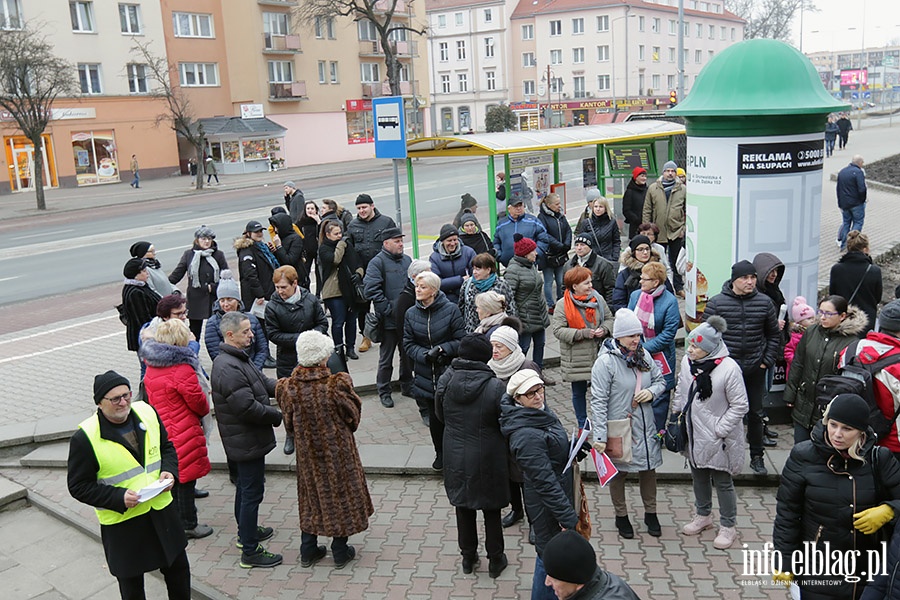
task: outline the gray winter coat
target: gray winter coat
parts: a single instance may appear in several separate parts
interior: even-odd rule
[[[691,407],[691,418],[688,424],[688,446],[684,453],[692,466],[699,469],[705,468],[728,472],[734,475],[741,472],[745,463],[746,445],[742,420],[748,409],[748,400],[740,366],[730,357],[727,347],[723,344],[722,350],[708,358],[713,359],[720,358],[721,362],[711,373],[713,394],[702,402],[696,395],[696,391],[691,389],[694,379],[691,373],[689,357],[684,355],[671,407],[673,413],[683,410],[687,402],[689,393],[695,394]]]
[[[592,368],[591,381],[591,402],[593,435],[596,441],[605,443],[607,439],[607,426],[609,420],[631,419],[633,461],[629,463],[612,460],[620,471],[631,472],[656,469],[663,463],[660,442],[657,438],[652,402],[645,402],[632,409],[632,402],[636,388],[636,375],[640,373],[641,381],[640,389],[649,389],[655,398],[665,391],[666,385],[659,366],[647,350],[642,349],[645,359],[652,369],[648,372],[641,372],[628,368],[620,350],[614,340],[608,339],[601,346],[599,355]]]
[[[563,381],[590,381],[592,369],[598,354],[598,347],[602,339],[586,337],[586,331],[570,327],[567,321],[565,313],[565,297],[557,301],[551,321],[553,334],[559,341],[560,363]],[[588,328],[605,327],[608,336],[613,331],[614,317],[602,296],[594,290],[592,294],[599,299],[600,308],[597,312],[595,323],[588,323]]]
[[[373,302],[375,312],[384,319],[385,329],[402,329],[402,323],[396,324],[394,306],[409,279],[407,271],[412,261],[410,257],[404,254],[394,255],[383,249],[368,264],[364,278],[365,296]]]
[[[523,332],[531,333],[545,329],[551,325],[543,290],[543,278],[537,269],[535,264],[522,257],[515,256],[510,262],[505,274],[506,279],[514,293],[517,316],[522,321]]]

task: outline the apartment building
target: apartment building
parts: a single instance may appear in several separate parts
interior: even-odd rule
[[[883,98],[882,92],[894,94],[900,90],[900,74],[900,46],[894,45],[876,47],[824,51],[806,54],[816,68],[827,90],[837,94],[843,93],[845,97],[852,98],[852,92],[877,92],[877,100]],[[866,72],[865,82],[859,86],[853,79],[854,74],[863,68]],[[858,95],[854,99],[860,99]]]
[[[588,124],[608,121],[613,103],[621,110],[636,110],[668,105],[669,92],[677,88],[678,64],[678,13],[676,0],[521,0],[512,15],[509,29],[512,60],[510,101],[518,115],[520,129],[554,126]],[[684,88],[687,93],[703,66],[718,52],[730,45],[743,40],[743,20],[726,10],[722,0],[685,0],[684,21]],[[548,104],[552,115],[549,123],[538,115],[546,115]]]
[[[4,29],[19,29],[27,22],[40,27],[54,45],[57,54],[71,62],[72,74],[80,93],[76,98],[61,98],[55,103],[50,124],[43,137],[42,148],[37,150],[19,131],[11,114],[0,114],[9,186],[0,186],[1,193],[34,190],[34,156],[36,151],[44,152],[43,182],[46,187],[70,187],[114,183],[128,176],[131,155],[136,153],[144,176],[169,174],[177,169],[178,153],[175,138],[167,126],[155,127],[156,116],[166,109],[162,102],[146,97],[150,86],[146,69],[132,49],[137,41],[147,43],[152,53],[164,57],[163,21],[159,3],[136,0],[114,3],[79,0],[42,0],[36,3],[17,0],[0,0],[0,15]]]
[[[510,17],[517,0],[426,0],[426,11],[429,25],[428,52],[430,58],[431,104],[430,117],[434,130],[446,133],[476,131],[484,131],[486,111],[492,106],[508,102],[510,98],[510,56],[508,28]]]

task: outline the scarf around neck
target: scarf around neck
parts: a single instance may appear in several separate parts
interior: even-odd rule
[[[565,316],[569,327],[577,329],[594,328],[598,323],[603,321],[604,316],[602,306],[601,308],[599,295],[594,289],[588,296],[576,296],[567,288],[564,293],[564,302]],[[597,312],[600,311],[599,318]]]
[[[643,346],[640,342],[634,351],[629,350],[623,346],[616,340],[608,340],[615,343],[615,347],[620,352],[628,368],[635,369],[639,371],[646,372],[650,371],[651,367],[650,363],[646,359]]]
[[[474,333],[485,333],[493,327],[501,325],[505,319],[509,316],[507,312],[503,311],[494,315],[492,315],[480,321],[478,326],[474,331]]]
[[[712,387],[711,376],[712,371],[722,362],[722,358],[708,359],[697,361],[689,360],[689,365],[690,371],[694,379],[694,385],[691,387],[696,389],[700,400],[703,401],[711,397],[713,391]]]
[[[493,288],[497,280],[497,273],[492,273],[489,277],[483,280],[479,280],[472,278],[473,283],[478,293],[482,293],[488,291]]]
[[[215,248],[210,248],[205,250],[197,249],[193,250],[194,254],[190,266],[190,283],[192,288],[201,288],[201,283],[199,274],[201,259],[205,259],[208,264],[213,268],[213,279],[212,283],[218,283],[219,279],[219,266],[217,261],[212,257],[216,250]]]
[[[497,377],[502,380],[507,381],[520,369],[526,358],[520,347],[516,347],[509,356],[499,360],[492,359],[488,361],[488,365]]]
[[[634,311],[643,327],[644,339],[651,339],[656,336],[655,328],[654,307],[654,300],[660,297],[665,289],[663,285],[661,285],[649,293],[641,291]]]
[[[667,200],[669,199],[671,192],[676,184],[677,178],[669,182],[663,180],[662,183],[663,190],[665,194]]]
[[[262,242],[254,242],[254,244],[261,252],[268,263],[273,269],[278,269],[281,265],[277,259],[271,251],[266,243]]]
[[[300,301],[301,297],[301,290],[302,288],[298,285],[296,290],[292,296],[284,300],[287,304],[296,304]]]

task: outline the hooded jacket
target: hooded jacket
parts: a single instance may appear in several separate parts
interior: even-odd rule
[[[276,345],[276,372],[279,378],[289,376],[297,364],[296,341],[300,333],[311,330],[328,333],[328,322],[321,304],[315,296],[303,287],[297,286],[301,298],[295,303],[285,301],[277,292],[273,294],[265,309],[266,329],[269,340]]]
[[[661,178],[649,186],[645,199],[642,212],[642,222],[654,223],[659,227],[660,231],[656,241],[662,244],[666,244],[671,240],[682,238],[685,232],[686,212],[686,188],[676,176],[674,185],[667,199]]]
[[[377,208],[373,208],[373,217],[367,221],[362,220],[358,216],[353,219],[347,227],[347,234],[358,254],[364,268],[367,268],[370,261],[382,251],[382,241],[381,236],[383,231],[388,228],[396,227],[395,221],[390,217],[379,212]]]
[[[497,256],[491,239],[482,229],[473,215],[467,215],[462,218],[459,232],[460,242],[473,250],[476,255],[483,253],[487,253]],[[473,221],[476,225],[476,232],[472,234],[466,234],[462,226],[469,220]]]
[[[384,319],[384,325],[386,329],[403,330],[403,323],[396,322],[394,306],[408,279],[408,269],[412,260],[407,254],[394,255],[386,250],[382,250],[369,262],[363,279],[366,297],[374,303],[374,311]]]
[[[816,401],[816,383],[822,378],[836,372],[841,353],[852,341],[865,333],[867,317],[857,306],[849,305],[847,313],[847,318],[833,329],[826,329],[817,323],[809,327],[801,338],[795,350],[784,393],[784,403],[793,405],[792,418],[794,423],[809,430],[813,425],[814,421],[821,418],[821,412]]]
[[[544,281],[535,264],[523,257],[515,256],[510,263],[504,275],[512,290],[515,300],[516,313],[522,324],[522,332],[531,333],[545,329],[551,325],[543,290]]]
[[[261,371],[268,355],[268,341],[263,327],[258,318],[245,310],[242,301],[237,310],[241,312],[250,320],[253,337],[252,345],[247,351],[251,361]],[[207,322],[204,334],[204,342],[210,359],[214,361],[219,352],[220,344],[225,340],[220,329],[221,316],[225,314],[217,302],[213,313]]]
[[[562,472],[567,462],[569,451],[569,438],[562,424],[550,408],[545,405],[544,409],[530,408],[518,405],[508,394],[504,394],[501,403],[500,427],[509,444],[510,452],[522,472],[524,480],[524,505],[535,534],[535,546],[538,556],[542,555],[546,543],[563,528],[574,529],[578,521],[578,515],[574,509],[573,469]]]
[[[853,514],[883,504],[889,504],[896,514],[900,514],[900,500],[889,500],[900,497],[900,466],[887,449],[876,446],[874,433],[869,427],[861,454],[865,462],[845,457],[825,440],[825,425],[820,421],[813,428],[810,440],[795,445],[781,473],[781,481],[776,498],[777,504],[773,532],[774,547],[786,558],[796,551],[803,551],[805,541],[811,543],[816,551],[823,552],[825,542],[829,543],[831,552],[857,551],[859,557],[867,557],[867,552],[879,549],[881,536],[876,534],[865,535],[853,527]],[[816,586],[801,576],[796,578],[804,599],[833,598],[844,600],[858,597],[867,578],[863,575],[858,583],[847,582],[842,575],[829,577],[818,575],[812,578],[823,582]],[[856,571],[865,570],[866,562],[858,558]]]
[[[843,255],[831,269],[829,283],[829,293],[842,296],[862,310],[868,317],[867,331],[874,330],[878,306],[882,299],[883,287],[882,273],[880,267],[874,264],[870,256],[860,251],[849,251]]]
[[[644,203],[648,188],[647,184],[640,185],[632,178],[629,182],[623,195],[623,212],[624,220],[635,229],[642,224],[643,209]]]
[[[608,421],[630,418],[631,422],[632,460],[629,464],[613,458],[614,463],[620,471],[633,472],[656,469],[662,465],[661,443],[657,438],[652,402],[645,402],[632,407],[637,382],[636,377],[640,376],[640,389],[649,389],[655,399],[665,391],[666,384],[659,367],[646,349],[642,349],[644,358],[651,366],[650,371],[642,372],[627,367],[621,351],[614,340],[607,339],[601,344],[599,355],[591,370],[591,395],[590,404],[593,418],[592,423],[594,440],[605,443],[608,438]]]
[[[350,273],[356,273],[361,281],[364,274],[358,255],[352,245],[344,238],[336,242],[325,238],[318,248],[318,265],[323,283],[320,296],[325,299],[341,297],[348,306],[354,305],[355,300]]]
[[[476,254],[474,250],[460,242],[454,252],[450,253],[446,250],[443,243],[439,240],[433,244],[433,251],[429,259],[432,266],[431,270],[441,278],[441,291],[445,293],[451,302],[458,303],[459,299],[459,293],[463,283],[463,276],[472,276],[472,262]]]
[[[546,204],[542,202],[537,216],[549,235],[560,244],[549,250],[545,256],[539,257],[538,264],[539,269],[542,270],[548,267],[555,268],[564,265],[568,258],[568,252],[572,245],[573,233],[565,214],[550,210]]]
[[[434,301],[426,307],[418,300],[406,313],[403,328],[402,343],[404,351],[412,362],[414,374],[412,393],[414,398],[434,399],[436,378],[449,361],[457,355],[459,342],[466,334],[464,323],[458,306],[450,301],[443,292],[439,292]],[[442,348],[448,362],[439,368],[427,360],[426,354],[433,348],[438,346]]]
[[[616,311],[621,308],[627,308],[632,293],[640,287],[640,277],[642,268],[646,264],[637,260],[629,247],[622,252],[619,262],[621,266],[616,277],[612,299],[612,310]],[[660,253],[651,248],[649,261],[655,261],[666,265],[667,261],[663,261]],[[667,290],[674,293],[671,283],[667,278],[665,285]]]
[[[778,257],[770,253],[759,253],[754,258],[752,262],[757,271],[757,289],[771,299],[776,310],[776,315],[780,315],[781,307],[787,304],[783,293],[779,287],[785,272],[785,267]],[[786,309],[784,319],[785,325],[781,332],[781,343],[783,347],[790,338],[790,311]],[[774,283],[768,283],[767,278],[774,270],[777,274]]]
[[[606,213],[600,216],[594,215],[592,210],[590,218],[586,218],[577,226],[575,234],[588,236],[592,241],[592,250],[609,261],[619,261],[621,250],[621,241],[620,232],[616,220]]]
[[[269,222],[273,225],[282,245],[273,252],[281,266],[289,265],[296,268],[300,282],[308,281],[309,277],[305,257],[304,240],[297,233],[289,215],[281,213],[269,217]]]
[[[712,385],[712,395],[705,400],[700,400],[695,389],[691,389],[695,381],[690,369],[691,362],[687,354],[683,357],[675,392],[672,400],[671,409],[673,413],[683,410],[691,393],[693,397],[690,413],[691,417],[687,425],[688,445],[683,453],[694,468],[723,471],[735,475],[741,472],[744,466],[747,445],[745,441],[742,420],[748,411],[749,403],[740,366],[730,357],[727,346],[722,344],[721,349],[707,358],[721,361],[710,374]]]
[[[772,368],[779,352],[781,332],[778,328],[776,309],[769,298],[755,289],[746,295],[739,296],[733,292],[731,281],[725,281],[721,293],[710,298],[704,311],[703,321],[714,315],[718,315],[726,319],[727,329],[722,336],[732,358],[740,365],[744,372],[751,372],[758,369],[764,364],[768,370]]]
[[[455,358],[439,380],[435,397],[435,414],[444,424],[443,446],[444,468],[443,472],[444,486],[451,505],[474,510],[500,510],[509,503],[509,486],[497,484],[509,479],[507,456],[507,442],[500,429],[500,402],[506,388],[485,363],[459,358]]]
[[[273,280],[274,268],[266,259],[253,241],[245,234],[235,240],[234,247],[237,253],[241,293],[241,299],[245,307],[252,307],[257,299],[268,299],[276,292]],[[298,272],[298,276],[302,278],[302,274]]]

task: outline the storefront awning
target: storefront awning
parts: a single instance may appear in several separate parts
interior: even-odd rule
[[[265,117],[260,118],[246,119],[239,117],[213,117],[198,119],[204,130],[205,136],[210,139],[222,138],[268,137],[280,137],[284,135],[287,129]]]

